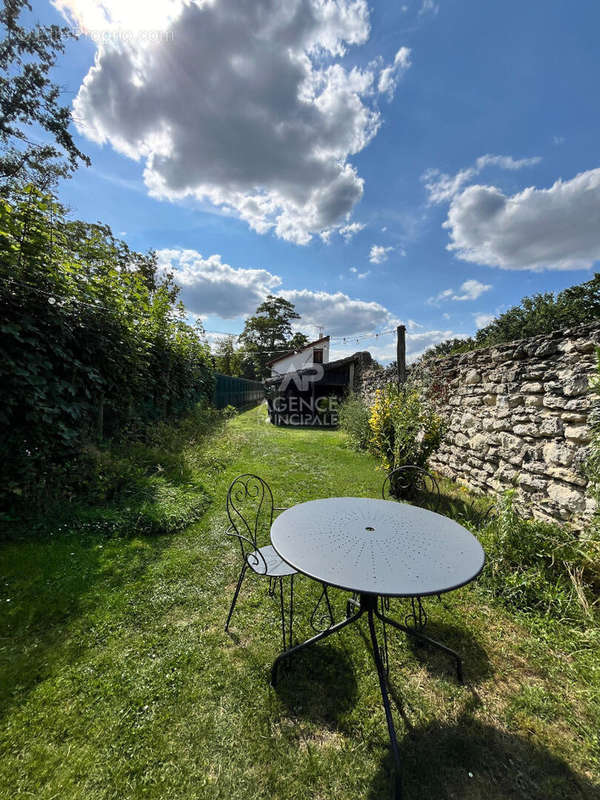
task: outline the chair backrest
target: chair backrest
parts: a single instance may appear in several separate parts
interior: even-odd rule
[[[440,499],[439,486],[434,476],[426,470],[415,465],[405,465],[392,470],[385,478],[382,487],[382,498],[409,502],[434,511],[439,511]]]
[[[235,478],[228,490],[226,504],[228,517],[231,524],[227,534],[238,537],[244,561],[252,553],[259,550],[262,538],[268,542],[274,507],[272,491],[267,483],[256,474],[246,473]],[[260,552],[259,556],[264,563],[264,558]],[[267,565],[262,563],[266,572]],[[255,556],[253,561],[258,560]]]

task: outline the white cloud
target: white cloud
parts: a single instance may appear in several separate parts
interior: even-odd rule
[[[427,299],[426,303],[430,305],[437,305],[441,302],[445,300],[449,300],[452,296],[454,294],[454,290],[450,289],[446,289],[441,291],[436,295],[432,296]]]
[[[273,293],[281,284],[281,278],[263,269],[251,269],[235,268],[221,261],[221,256],[216,254],[205,258],[195,250],[164,249],[157,252],[160,269],[173,272],[175,280],[181,288],[181,297],[186,307],[192,314],[218,316],[224,319],[230,319],[251,314],[269,293]]]
[[[356,267],[352,267],[348,270],[353,273],[358,273],[358,269]]]
[[[514,270],[569,270],[590,268],[600,257],[600,167],[580,174],[568,181],[557,180],[549,189],[527,188],[512,196],[507,196],[494,186],[475,185],[467,188],[452,200],[444,227],[449,230],[451,241],[447,248],[465,261]]]
[[[463,293],[459,295],[458,294],[452,295],[452,300],[458,301],[475,300],[480,297],[483,293],[492,289],[492,286],[488,284],[484,284],[477,280],[473,279],[469,279],[462,284],[459,291]]]
[[[358,273],[357,277],[360,279],[364,279],[368,277],[371,273],[371,272],[372,271],[368,270],[362,273]]]
[[[482,313],[478,313],[474,315],[476,325],[478,329],[484,327],[493,321],[496,317],[492,314]]]
[[[421,7],[419,11],[419,15],[424,15],[428,13],[435,15],[439,12],[439,5],[431,0],[423,0]]]
[[[369,254],[369,261],[374,264],[379,264],[385,262],[388,258],[388,254],[395,249],[391,246],[387,247],[379,245],[372,245]]]
[[[377,90],[392,94],[399,77],[410,65],[408,48],[400,48],[392,65],[384,67],[378,58],[363,69],[340,64],[349,47],[365,44],[370,32],[367,0],[290,0],[285,4],[272,0],[204,2],[176,0],[147,4],[109,0],[54,0],[57,7],[85,27],[113,31],[110,37],[99,44],[95,64],[89,71],[73,104],[78,131],[99,144],[110,143],[120,154],[145,163],[144,178],[151,196],[172,201],[191,196],[239,216],[260,234],[271,231],[279,237],[303,245],[316,235],[342,226],[363,192],[363,181],[348,159],[366,147],[376,134],[382,120],[376,104]],[[144,28],[163,30],[160,38],[118,37],[114,28],[138,30],[142,21]]]
[[[493,288],[488,284],[484,284],[477,280],[473,279],[469,279],[462,284],[459,290],[448,289],[441,291],[436,295],[428,298],[427,304],[436,306],[445,300],[462,301],[474,300],[480,297],[483,293]]]
[[[359,350],[368,350],[375,359],[384,364],[396,360],[396,339],[394,335],[383,337],[354,340],[350,337],[347,343],[333,342],[332,347],[332,358],[337,359],[351,354]],[[451,330],[420,330],[416,332],[410,332],[410,328],[407,323],[408,330],[405,338],[407,363],[411,363],[421,356],[428,348],[449,338],[466,338],[466,334],[458,333]]]
[[[305,290],[280,290],[278,294],[293,303],[301,317],[298,325],[303,329],[310,325],[314,330],[324,326],[327,333],[333,336],[355,335],[362,332],[376,330],[391,323],[392,317],[388,309],[376,302],[353,299],[344,293],[338,292],[333,294],[321,291]]]
[[[354,222],[345,225],[339,228],[339,234],[343,237],[346,242],[350,242],[352,238],[366,227],[364,224],[358,222]]]
[[[489,166],[496,166],[504,170],[514,171],[537,164],[541,161],[541,157],[515,159],[511,156],[506,156],[488,154],[478,157],[473,166],[461,170],[453,175],[442,173],[437,169],[429,169],[421,176],[429,195],[428,201],[430,205],[450,201],[463,189],[465,185]]]
[[[379,76],[378,83],[378,92],[387,95],[388,99],[392,99],[399,80],[411,65],[410,57],[411,53],[410,49],[406,47],[401,47],[396,54],[393,63],[389,66],[382,69]]]

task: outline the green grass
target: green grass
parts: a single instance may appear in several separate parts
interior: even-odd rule
[[[263,799],[374,800],[389,797],[391,766],[385,722],[365,625],[353,626],[296,659],[275,692],[268,684],[269,668],[281,645],[277,606],[266,594],[266,582],[250,577],[244,585],[229,635],[222,630],[239,568],[235,542],[226,537],[225,492],[231,479],[243,471],[257,472],[272,485],[277,506],[334,495],[378,496],[383,476],[371,456],[347,449],[344,435],[335,431],[279,429],[266,425],[264,407],[245,413],[195,443],[191,482],[197,474],[214,501],[196,524],[166,535],[113,536],[103,527],[47,523],[46,530],[7,542],[0,551],[0,798],[130,800]],[[466,686],[456,684],[451,664],[441,655],[392,636],[391,677],[407,798],[541,798],[600,798],[600,643],[596,629],[572,629],[539,616],[510,614],[474,584],[427,604],[431,633],[464,653]],[[309,636],[307,620],[319,588],[299,577],[296,636]],[[345,594],[333,591],[336,615],[343,613]]]

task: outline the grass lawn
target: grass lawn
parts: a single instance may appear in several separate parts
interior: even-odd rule
[[[264,406],[238,416],[200,444],[204,483],[214,500],[198,523],[171,535],[118,538],[90,527],[85,533],[56,528],[3,544],[0,554],[0,798],[115,800],[150,797],[154,800],[239,799],[376,800],[389,797],[391,761],[377,678],[367,643],[366,621],[350,627],[295,660],[274,691],[268,684],[270,666],[281,644],[277,604],[267,596],[267,582],[250,576],[243,586],[229,635],[223,628],[239,568],[237,543],[226,537],[225,494],[231,479],[241,472],[257,472],[272,485],[277,506],[335,495],[378,496],[383,476],[372,457],[348,450],[342,432],[276,429],[266,424]],[[391,641],[391,682],[407,799],[600,798],[600,637],[533,617],[517,617],[489,600],[475,584],[428,603],[430,633],[464,654],[465,686],[456,684],[452,661],[393,634]],[[319,588],[303,577],[297,579],[296,637],[310,636],[307,620]],[[345,593],[332,590],[337,619],[344,613]]]

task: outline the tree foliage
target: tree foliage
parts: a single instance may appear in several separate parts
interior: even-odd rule
[[[600,319],[600,273],[596,273],[591,280],[575,285],[557,293],[540,293],[523,298],[520,303],[500,315],[490,323],[479,330],[474,337],[446,340],[427,350],[423,357],[427,359],[453,354],[547,333],[559,329]]]
[[[268,375],[267,363],[278,355],[282,355],[287,351],[293,351],[304,346],[308,340],[304,334],[300,333],[292,334],[292,322],[300,318],[296,312],[293,304],[284,298],[268,295],[265,301],[258,306],[254,315],[246,320],[244,330],[239,337],[239,341],[243,349],[247,365],[251,367],[253,374],[244,374],[243,377],[255,378],[260,379]]]
[[[63,52],[67,41],[75,36],[68,27],[35,25],[30,31],[18,22],[25,9],[31,11],[31,6],[27,0],[4,0],[0,13],[0,22],[4,33],[0,46],[0,183],[6,185],[27,180],[44,189],[76,169],[80,162],[90,164],[89,159],[77,147],[69,130],[71,112],[69,107],[60,105],[61,88],[50,79],[50,73],[59,54]],[[39,143],[31,140],[39,135],[50,138],[50,143]]]
[[[5,457],[0,468],[4,489],[22,495],[41,488],[49,473],[68,463],[87,440],[116,435],[155,419],[180,414],[200,399],[212,396],[213,382],[209,350],[200,327],[187,325],[172,277],[158,274],[155,253],[142,254],[131,251],[125,243],[115,239],[107,226],[67,220],[63,209],[53,197],[28,186],[10,202],[0,199],[0,383],[3,392],[0,408],[0,444]]]

